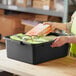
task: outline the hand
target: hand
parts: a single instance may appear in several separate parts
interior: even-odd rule
[[[65,44],[66,42],[67,44],[69,40],[68,36],[59,36],[59,38],[58,36],[52,44],[51,47],[59,47]]]
[[[52,31],[53,33],[56,28],[54,24],[54,22],[44,22],[43,25],[50,25],[51,29],[52,27]]]
[[[65,24],[61,23],[49,22],[44,22],[43,24],[45,25],[46,24],[50,25],[53,31],[54,33],[56,29],[59,30],[65,30],[66,28]]]

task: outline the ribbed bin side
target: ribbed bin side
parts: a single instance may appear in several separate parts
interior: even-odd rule
[[[6,44],[7,48],[7,57],[10,58],[24,62],[30,63],[33,64],[33,50],[31,49],[33,49],[31,45],[23,45],[19,43],[21,42],[17,42],[12,40],[6,39],[6,42],[7,46]]]
[[[68,44],[62,45],[64,46],[54,48],[50,47],[51,42],[47,43],[43,44],[45,45],[38,46],[40,45],[35,46],[35,50],[34,48],[35,52],[34,54],[36,55],[34,55],[35,63],[36,64],[44,62],[51,60],[56,59],[67,56],[69,51],[68,52],[69,48],[69,45]]]

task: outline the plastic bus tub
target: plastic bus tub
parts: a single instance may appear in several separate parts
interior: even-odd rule
[[[63,57],[67,56],[69,47],[69,44],[66,44],[60,47],[56,47],[54,48],[50,47],[50,46],[54,40],[52,41],[47,42],[38,44],[32,44],[22,43],[22,42],[10,39],[10,36],[6,36],[5,38],[6,42],[7,56],[9,58],[24,62],[32,64],[37,64],[51,60]],[[49,35],[53,35],[58,36],[62,34],[52,33]]]

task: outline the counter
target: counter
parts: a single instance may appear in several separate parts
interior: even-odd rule
[[[7,54],[6,56],[7,51],[5,49],[1,51],[0,52],[0,69],[4,70],[5,71],[9,72],[22,76],[76,76],[76,58],[74,58],[69,56],[62,58],[58,58],[60,59],[53,60],[43,63],[36,65],[34,65],[22,62],[7,58]]]

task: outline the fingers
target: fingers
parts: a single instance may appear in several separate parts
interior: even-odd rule
[[[52,44],[51,47],[59,47],[65,44],[66,43],[68,43],[68,39],[69,40],[67,36],[59,36],[59,38],[58,36]]]
[[[52,25],[54,24],[51,22],[45,22],[42,24],[47,25],[45,24]]]
[[[44,22],[43,25],[47,25],[46,24],[51,26],[52,30],[53,33],[55,29],[56,29],[54,23],[52,22]]]
[[[59,39],[60,40],[58,36],[52,44],[51,47],[59,47],[60,45]]]
[[[55,29],[57,29],[57,25],[55,23],[51,22],[45,22],[42,24],[46,25],[46,24],[51,26],[52,30],[52,32],[55,32]]]
[[[65,44],[66,43],[66,39],[63,37],[59,36],[59,38],[58,36],[52,44],[51,47],[59,47]]]

